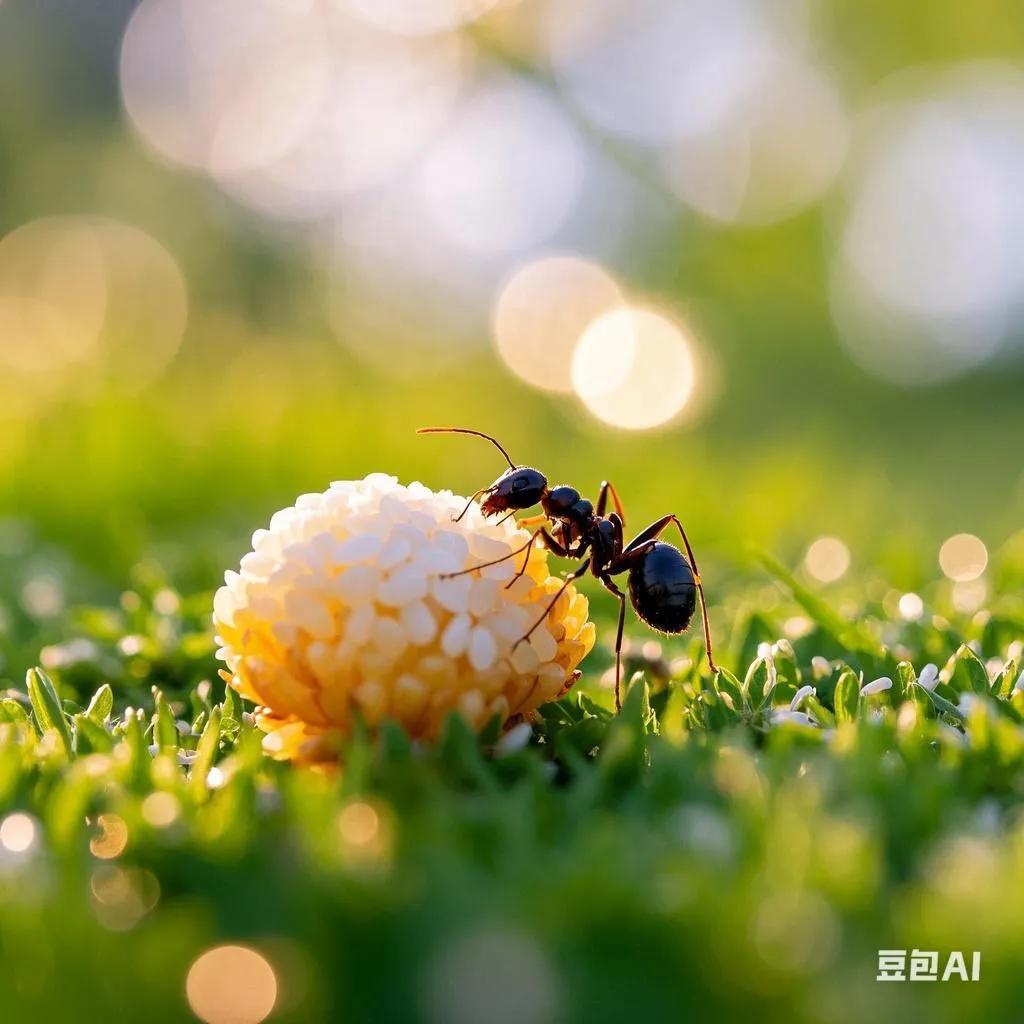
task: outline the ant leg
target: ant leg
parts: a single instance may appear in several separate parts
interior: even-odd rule
[[[567,557],[569,553],[547,530],[542,528],[533,534],[528,545],[527,553],[522,565],[509,582],[505,585],[504,589],[508,590],[524,575],[527,569],[533,542],[539,537],[547,548],[558,557]]]
[[[598,498],[596,509],[596,515],[603,518],[607,504],[607,500],[610,493],[615,510],[618,514],[620,520],[624,527],[626,518],[622,504],[616,489],[612,483],[606,480],[602,482]]]
[[[564,557],[567,553],[563,547],[548,534],[546,530],[541,529],[533,533],[527,541],[520,547],[508,553],[500,558],[483,563],[456,572],[440,574],[442,579],[448,579],[472,573],[491,566],[496,565],[516,556],[525,551],[527,552],[523,567],[513,579],[517,578],[524,572],[529,556],[529,550],[538,537],[542,536],[545,543],[553,553],[560,557]]]
[[[663,517],[641,532],[624,550],[622,557],[637,553],[637,550],[655,540],[669,525],[674,524],[680,533],[693,573],[701,608],[705,639],[708,663],[713,673],[717,673],[718,668],[714,660],[711,635],[704,591],[700,574],[693,551],[681,522],[676,515],[670,514]]]
[[[528,640],[533,633],[546,619],[562,594],[574,581],[580,577],[592,566],[588,560],[578,569],[567,577],[558,591],[547,605],[543,613],[533,624],[522,637],[517,640],[513,646],[512,651],[522,643]]]
[[[472,573],[485,568],[499,564],[529,549],[532,545],[536,538],[537,534],[533,533],[530,537],[521,547],[516,549],[497,559],[486,562],[461,570],[454,572],[441,574],[440,578],[445,579],[449,579]]]
[[[521,566],[514,575],[504,587],[505,591],[509,589],[525,574],[534,543],[538,537],[545,531],[539,530],[531,535],[526,547],[526,552]]]
[[[626,595],[609,579],[605,577],[598,577],[603,587],[619,599],[619,609],[617,630],[615,646],[616,667],[615,684],[615,703],[616,713],[621,713],[621,655],[626,605]]]

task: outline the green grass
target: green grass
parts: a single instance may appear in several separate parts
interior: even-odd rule
[[[1012,565],[1004,559],[986,612],[955,615],[946,582],[927,587],[925,615],[913,623],[892,614],[893,593],[874,584],[822,596],[776,566],[774,584],[752,584],[714,613],[728,621],[721,676],[709,678],[695,638],[650,661],[637,657],[623,714],[615,718],[598,679],[611,660],[599,646],[578,691],[546,708],[526,747],[509,751],[452,719],[436,747],[413,746],[396,728],[352,739],[341,772],[314,773],[265,760],[248,710],[215,679],[206,594],[182,599],[151,569],[112,607],[78,608],[43,625],[20,612],[9,620],[5,644],[12,674],[20,657],[46,663],[0,704],[0,810],[32,816],[35,842],[25,853],[0,848],[0,1002],[10,1020],[186,1020],[185,977],[199,953],[223,942],[251,946],[273,964],[280,986],[276,1020],[744,1020],[852,1022],[878,1018],[940,1022],[1013,1020],[1024,993],[1024,818],[1024,693],[1016,689],[1024,622]],[[982,951],[982,982],[888,985],[875,982],[878,949],[897,949],[951,950]],[[808,684],[804,721],[778,714]],[[941,669],[933,691],[916,681],[927,662]],[[892,688],[862,696],[861,685],[884,675]]]

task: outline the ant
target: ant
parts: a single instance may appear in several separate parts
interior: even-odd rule
[[[525,552],[523,565],[507,586],[524,574],[532,547],[539,539],[555,556],[587,560],[567,578],[541,616],[513,646],[526,641],[547,617],[565,588],[588,571],[620,601],[616,642],[615,706],[620,711],[621,653],[627,596],[611,578],[628,572],[628,595],[639,618],[652,629],[667,634],[680,634],[690,625],[699,598],[709,667],[717,673],[702,582],[691,547],[679,518],[673,513],[658,519],[625,545],[624,540],[625,512],[615,487],[608,481],[602,482],[596,507],[571,486],[561,485],[549,489],[546,476],[535,468],[516,465],[496,438],[479,431],[461,427],[420,428],[417,433],[461,433],[480,437],[494,444],[510,466],[494,483],[475,492],[455,521],[459,521],[478,498],[484,517],[503,515],[501,522],[540,503],[543,513],[520,521],[520,527],[538,527],[524,545],[504,557],[445,576],[460,576],[493,565]],[[672,523],[678,528],[687,554],[658,538]],[[610,495],[615,511],[605,514]]]

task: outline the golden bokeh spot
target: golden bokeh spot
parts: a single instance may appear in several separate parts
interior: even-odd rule
[[[223,945],[210,949],[197,958],[190,968],[186,980],[186,995],[192,1011],[207,1024],[259,1024],[272,1012],[278,996],[278,982],[273,968],[266,958],[251,948],[237,945]]]
[[[575,391],[590,411],[605,423],[625,429],[648,429],[665,424],[680,414],[692,398],[696,382],[696,371],[691,343],[679,326],[660,314],[650,310],[624,307],[602,314],[588,326],[574,349],[572,364],[572,380]]]
[[[943,573],[950,579],[956,582],[968,582],[978,579],[986,569],[988,561],[988,552],[986,546],[978,537],[968,533],[961,533],[949,537],[940,548],[939,563]]]
[[[152,872],[138,868],[127,868],[112,864],[98,867],[90,876],[90,888],[94,913],[101,924],[113,931],[127,931],[134,927],[142,917],[156,906],[160,896],[159,882]]]
[[[375,809],[369,804],[362,802],[356,802],[349,805],[339,813],[339,827],[343,840],[350,845],[364,846],[374,841],[379,834],[380,826],[380,819]]]
[[[166,792],[155,792],[148,795],[144,800],[141,807],[141,812],[145,821],[154,828],[166,828],[173,824],[178,818],[181,810],[179,801],[173,794]]]
[[[30,221],[0,238],[0,398],[33,409],[68,394],[81,395],[102,387],[134,391],[157,376],[178,351],[187,318],[187,294],[184,279],[174,258],[158,241],[134,226],[95,216],[60,216]]]
[[[113,814],[103,814],[97,819],[98,833],[92,837],[89,844],[90,852],[99,859],[108,860],[116,858],[122,854],[128,842],[128,827],[120,816]]]
[[[589,324],[602,314],[621,305],[623,298],[618,286],[608,273],[595,263],[575,257],[551,257],[533,261],[518,269],[505,283],[496,302],[493,319],[494,338],[500,355],[511,370],[524,380],[538,388],[555,392],[572,392],[572,351]]]
[[[346,805],[338,814],[337,827],[344,858],[347,862],[368,865],[387,861],[391,851],[393,830],[389,809],[380,804],[372,804],[360,799]]]

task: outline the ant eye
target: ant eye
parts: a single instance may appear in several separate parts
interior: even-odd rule
[[[513,481],[513,490],[516,491],[522,490],[527,484],[529,482],[523,478],[519,478]]]

